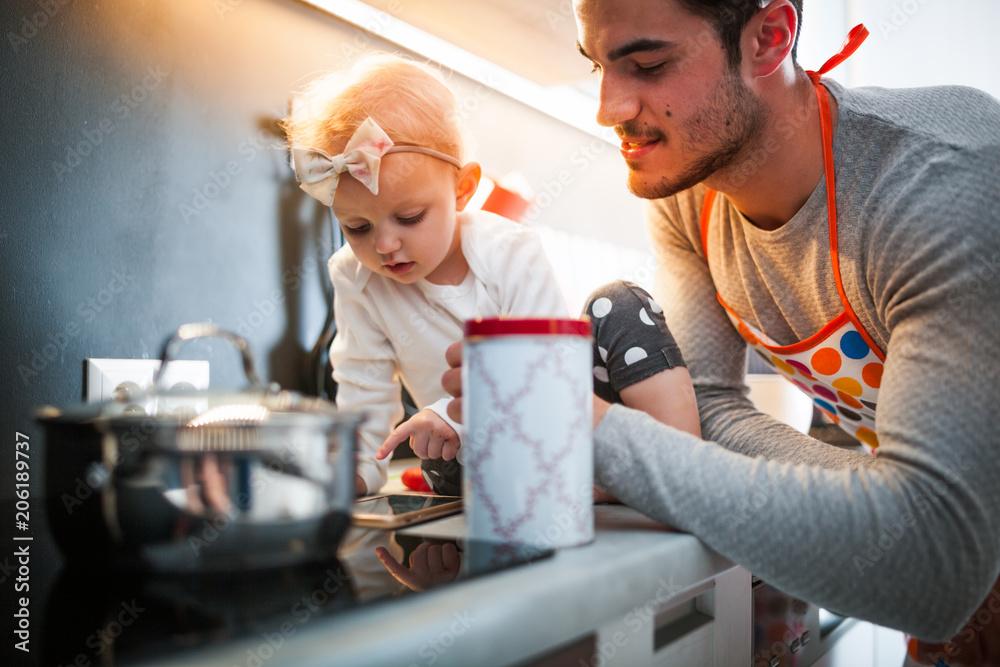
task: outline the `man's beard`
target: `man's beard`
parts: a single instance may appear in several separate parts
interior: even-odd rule
[[[766,103],[747,88],[738,76],[732,73],[719,84],[713,93],[706,108],[699,116],[682,127],[685,132],[679,140],[688,144],[686,153],[698,153],[698,146],[715,147],[695,159],[684,172],[673,178],[663,177],[658,183],[644,183],[644,175],[649,173],[629,167],[628,186],[631,192],[640,198],[653,199],[668,197],[695,186],[717,173],[739,163],[743,159],[754,152],[761,142],[766,121]],[[637,127],[624,123],[620,134],[668,141],[666,136],[658,132],[650,136]]]

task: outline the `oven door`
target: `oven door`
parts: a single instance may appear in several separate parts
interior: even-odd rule
[[[752,580],[753,592],[754,642],[753,667],[807,667],[817,661],[854,623],[853,619],[843,617],[784,593],[754,576]]]

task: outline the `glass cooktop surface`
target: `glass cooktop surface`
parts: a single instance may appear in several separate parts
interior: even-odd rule
[[[463,580],[529,563],[549,556],[554,552],[513,545],[419,536],[420,526],[404,532],[353,526],[346,533],[335,556],[321,562],[244,574],[140,575],[108,570],[81,569],[65,563],[45,526],[41,501],[32,502],[32,534],[26,543],[32,556],[30,592],[31,630],[30,653],[17,656],[16,665],[114,665],[141,664],[144,660],[176,655],[179,664],[185,651],[217,645],[249,636],[271,637],[275,645],[316,619],[325,619],[375,604],[388,604],[402,596],[419,595],[438,587],[460,585]],[[13,503],[4,503],[0,521],[12,526],[14,519]],[[14,577],[7,577],[2,588],[12,587]],[[15,595],[9,589],[4,596],[9,602]]]

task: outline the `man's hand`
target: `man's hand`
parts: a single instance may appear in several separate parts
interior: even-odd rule
[[[606,413],[611,406],[609,402],[605,401],[594,395],[593,398],[593,411],[592,415],[593,419],[593,427],[596,428],[598,424],[603,418]]]
[[[451,460],[456,457],[460,444],[459,437],[452,427],[433,411],[425,408],[401,424],[390,434],[376,454],[377,460],[385,459],[403,441],[410,439],[413,452],[420,458]]]
[[[461,375],[462,353],[462,342],[456,342],[446,349],[446,360],[451,368],[442,375],[442,386],[449,394],[455,397],[448,405],[447,410],[448,416],[457,423],[461,423],[462,415],[462,382]]]
[[[593,488],[594,502],[595,504],[610,503],[621,504],[621,501],[609,492],[602,489],[595,485]]]

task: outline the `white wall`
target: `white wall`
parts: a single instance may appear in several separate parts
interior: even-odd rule
[[[829,76],[849,86],[907,87],[950,84],[974,86],[1000,98],[1000,41],[996,38],[1000,25],[1000,3],[996,0],[805,0],[802,36],[800,40],[799,62],[808,69],[816,69],[838,49],[850,28],[859,23],[865,24],[871,35],[853,56]]]

